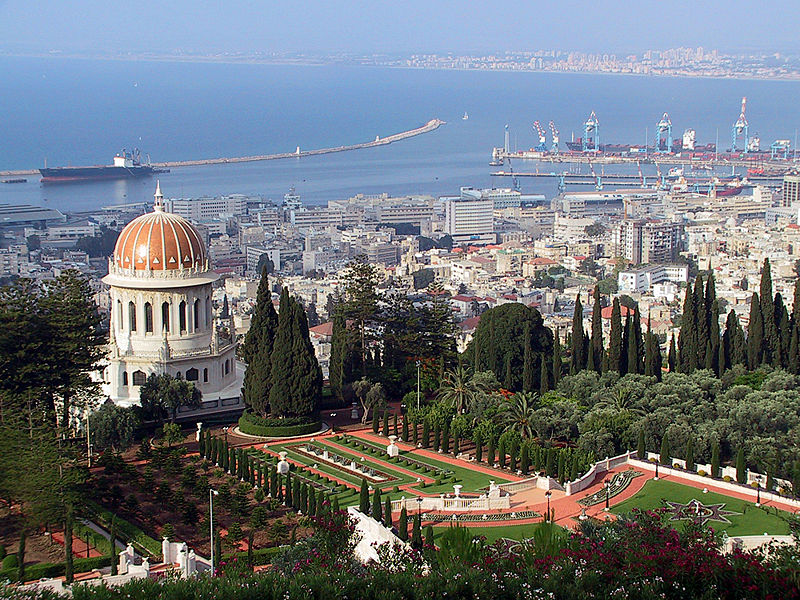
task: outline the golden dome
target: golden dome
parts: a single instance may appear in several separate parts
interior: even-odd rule
[[[139,271],[158,271],[187,269],[202,270],[207,269],[207,258],[205,246],[197,229],[188,221],[180,216],[164,212],[159,184],[156,191],[154,212],[145,214],[131,221],[120,233],[115,246],[113,258],[114,265],[118,268]]]

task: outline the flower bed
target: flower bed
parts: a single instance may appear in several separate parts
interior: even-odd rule
[[[607,489],[605,487],[590,495],[577,501],[580,504],[587,507],[595,505],[605,501],[608,498],[614,497],[626,489],[629,485],[633,478],[643,475],[639,472],[630,469],[622,472],[615,473],[612,478]]]
[[[473,513],[453,514],[426,513],[422,516],[424,520],[435,522],[495,522],[530,519],[543,516],[535,511],[527,510],[511,513],[505,513],[477,514]]]
[[[407,452],[402,452],[397,458],[399,462],[409,466],[424,469],[438,476],[448,477],[455,474],[453,470],[443,468],[432,465],[424,461],[413,458],[411,458]],[[371,448],[378,450],[385,451],[385,448],[381,448],[374,444],[350,437],[344,440],[337,436],[334,440],[341,444],[346,445],[355,449],[361,449],[368,450]]]
[[[354,460],[328,451],[328,459],[324,458],[323,454],[327,449],[317,444],[308,442],[304,443],[286,446],[293,451],[312,460],[324,462],[325,465],[348,474],[365,479],[370,483],[379,484],[384,484],[399,479],[395,476],[370,466],[366,473],[352,468],[350,465]],[[318,453],[314,452],[315,449]]]

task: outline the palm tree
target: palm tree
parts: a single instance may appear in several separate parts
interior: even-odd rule
[[[639,408],[634,408],[634,400],[632,390],[626,387],[616,387],[598,403],[598,407],[604,409],[610,409],[616,413],[629,412],[640,415],[644,414],[643,410]]]
[[[446,371],[437,392],[437,398],[441,401],[450,404],[460,414],[464,413],[467,406],[473,404],[479,395],[489,392],[488,388],[473,379],[469,370],[459,364],[455,369]]]
[[[528,439],[534,437],[534,415],[536,410],[539,397],[537,393],[531,392],[517,392],[502,404],[498,415],[506,431],[511,430],[517,430],[523,438]]]

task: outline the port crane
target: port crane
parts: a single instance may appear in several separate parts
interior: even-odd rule
[[[656,126],[655,149],[655,153],[671,153],[673,144],[672,135],[672,124],[669,116],[666,111]]]
[[[589,117],[584,124],[584,134],[582,140],[582,152],[599,152],[600,150],[599,120],[593,110],[592,110]]]
[[[588,163],[591,173],[596,183],[595,188],[598,192],[603,189],[602,177],[597,175],[594,169],[593,163],[589,159]]]
[[[551,152],[557,155],[559,152],[559,132],[556,127],[553,120],[549,121],[549,126],[551,133],[552,137],[552,141]]]
[[[546,134],[539,121],[535,120],[533,123],[533,127],[538,134],[539,144],[535,148],[536,151],[541,152],[547,152],[546,139]]]
[[[775,140],[770,147],[771,155],[771,159],[781,158],[788,159],[789,153],[791,146],[791,141],[786,139],[779,140]]]
[[[732,127],[732,152],[737,153],[737,142],[738,138],[742,137],[742,149],[745,154],[749,151],[749,142],[748,131],[749,125],[746,116],[746,105],[747,97],[742,97],[741,111],[739,117]]]

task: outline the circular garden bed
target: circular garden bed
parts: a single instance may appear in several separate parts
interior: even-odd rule
[[[318,432],[322,427],[321,419],[313,417],[265,418],[246,410],[240,418],[238,423],[240,431],[244,434],[263,437],[290,437],[306,435]]]

